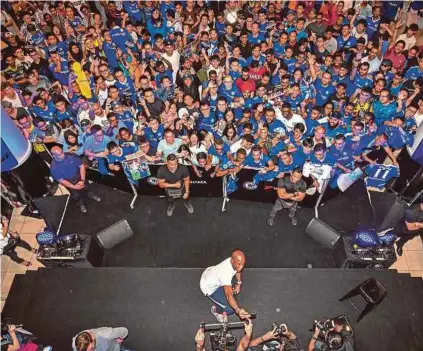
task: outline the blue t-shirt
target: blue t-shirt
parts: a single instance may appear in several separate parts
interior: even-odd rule
[[[412,134],[408,132],[406,132],[403,128],[399,127],[395,127],[383,126],[378,129],[378,133],[384,133],[388,135],[388,145],[393,148],[396,149],[400,149],[406,145],[410,146],[413,144],[414,138]]]
[[[318,106],[322,106],[327,102],[328,102],[330,96],[335,93],[335,89],[333,85],[329,83],[329,85],[325,87],[326,86],[323,86],[321,81],[319,77],[314,83],[315,88],[316,92],[316,105]]]
[[[123,4],[123,6],[128,15],[137,22],[142,22],[143,20],[143,15],[138,5],[138,1],[124,1]]]
[[[103,50],[109,64],[110,67],[111,65],[111,68],[115,68],[118,67],[118,61],[116,57],[116,51],[117,47],[115,43],[114,42],[110,42],[110,43],[105,41],[104,43],[103,41]]]
[[[49,68],[55,78],[56,79],[63,85],[68,86],[69,80],[70,71],[69,66],[67,61],[62,58],[61,61],[61,71],[56,73],[55,68],[56,70],[56,64],[52,62],[49,66]]]
[[[106,135],[104,135],[102,141],[98,142],[95,140],[95,136],[93,135],[89,135],[84,142],[84,146],[83,144],[85,150],[89,150],[94,153],[99,153],[105,151],[107,147],[107,144],[112,140]]]
[[[46,122],[54,122],[56,118],[56,111],[57,111],[55,107],[48,104],[47,104],[45,110],[38,107],[39,106],[34,106],[33,109],[34,114],[39,117],[43,118]]]
[[[268,156],[262,153],[258,161],[254,160],[253,156],[251,153],[246,157],[244,165],[249,167],[258,168],[263,168],[268,166],[268,162],[272,159]]]
[[[157,131],[153,131],[150,127],[146,127],[144,130],[144,133],[145,137],[148,141],[151,147],[157,149],[158,143],[163,139],[164,135],[164,127],[163,125],[159,125],[159,127]]]
[[[321,160],[317,159],[317,158],[314,153],[311,153],[310,156],[310,162],[313,164],[324,165],[335,166],[337,162],[333,155],[328,152],[327,151],[325,157]]]
[[[385,121],[391,121],[394,116],[395,116],[396,108],[396,103],[392,102],[387,105],[383,105],[380,101],[376,101],[373,105],[373,110],[375,117],[375,122],[378,126],[382,126],[383,125]]]
[[[278,165],[279,172],[289,172],[297,168],[302,168],[305,162],[305,158],[298,152],[296,152],[291,154],[292,159],[292,163],[288,164],[289,165],[284,164],[281,160],[279,160]]]
[[[110,30],[110,33],[112,40],[119,48],[126,53],[127,52],[126,47],[126,43],[128,42],[132,42],[132,38],[129,33],[126,29],[123,29],[117,26],[116,26]]]
[[[419,70],[419,67],[417,66],[412,66],[414,67],[410,67],[405,74],[404,77],[407,80],[415,80],[418,78],[423,77],[423,70]]]
[[[350,144],[345,143],[345,144],[342,149],[337,149],[333,144],[329,149],[329,153],[336,161],[338,163],[346,167],[348,167],[352,166],[353,162],[353,150]]]
[[[225,97],[227,102],[230,103],[234,100],[235,97],[240,97],[241,95],[240,91],[236,85],[234,84],[233,83],[231,89],[228,90],[224,85],[224,83],[222,83],[219,88],[218,94],[221,96]]]
[[[53,178],[58,181],[62,180],[66,180],[74,182],[80,179],[80,168],[83,164],[81,158],[75,155],[69,154],[65,154],[65,158],[61,161],[53,160],[50,168],[50,172]]]
[[[248,40],[252,45],[259,44],[260,44],[265,41],[265,35],[264,37],[263,33],[259,32],[260,33],[256,36],[251,35],[253,34],[248,34]]]
[[[356,38],[351,35],[345,40],[342,35],[339,35],[336,40],[337,40],[337,48],[338,52],[340,49],[348,49],[356,46],[357,40]]]

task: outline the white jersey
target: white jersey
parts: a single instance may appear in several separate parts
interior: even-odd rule
[[[231,262],[231,256],[217,265],[209,267],[204,271],[201,277],[200,284],[200,288],[204,295],[209,296],[213,294],[217,289],[223,286],[232,286],[232,280],[236,272],[233,268]]]

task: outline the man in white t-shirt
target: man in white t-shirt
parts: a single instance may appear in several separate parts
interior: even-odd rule
[[[244,309],[239,306],[234,296],[235,295],[240,293],[242,281],[241,280],[241,273],[245,265],[245,256],[243,252],[239,250],[234,250],[231,256],[217,265],[209,267],[202,274],[200,282],[200,288],[204,295],[214,302],[211,311],[220,323],[227,320],[227,316],[235,313],[242,319],[250,318],[250,314]],[[232,287],[232,281],[235,277],[235,288]]]

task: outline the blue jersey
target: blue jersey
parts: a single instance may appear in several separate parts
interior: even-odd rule
[[[400,171],[398,166],[390,165],[384,165],[377,164],[373,165],[369,165],[365,168],[365,172],[368,176],[365,180],[366,186],[371,187],[375,187],[380,189],[384,189],[386,183],[391,179],[400,176]]]
[[[89,135],[85,140],[83,146],[85,150],[89,150],[94,153],[99,153],[105,151],[107,147],[107,145],[111,140],[108,136],[104,135],[102,140],[98,142],[97,141],[94,135]]]
[[[225,33],[225,29],[226,23],[224,22],[222,23],[217,21],[215,24],[215,28],[219,35],[219,36],[223,36]]]
[[[144,131],[145,138],[149,141],[150,146],[156,149],[157,149],[158,145],[159,142],[163,139],[164,135],[164,126],[160,125],[158,129],[154,131],[149,127],[145,128]]]
[[[396,103],[392,102],[387,105],[383,105],[380,101],[376,101],[373,105],[373,110],[375,117],[375,122],[378,126],[382,126],[383,125],[385,121],[391,121],[394,116],[395,116],[396,108]]]
[[[125,157],[132,154],[137,152],[138,151],[138,147],[133,143],[125,143],[125,144],[121,146],[122,154],[119,156],[112,155],[111,153],[108,154],[107,159],[109,164],[116,164],[120,163],[125,160]]]
[[[66,111],[62,113],[56,110],[57,121],[61,122],[66,119],[70,119],[71,121],[76,122],[76,120],[75,116],[70,108],[68,108],[65,110]]]
[[[47,104],[45,110],[38,107],[39,106],[34,106],[33,109],[34,114],[38,117],[44,118],[43,119],[47,122],[55,122],[56,116],[56,111],[57,111],[55,107],[51,105]]]
[[[131,132],[134,128],[134,124],[135,120],[131,112],[127,110],[122,113],[123,114],[116,113],[116,116],[119,121],[123,122],[127,129],[128,128]]]
[[[334,156],[328,152],[327,152],[324,158],[320,160],[316,157],[314,153],[311,153],[310,156],[310,161],[312,164],[323,165],[327,165],[332,167],[336,165],[337,162]]]
[[[233,83],[231,89],[226,89],[226,88],[223,83],[222,83],[219,88],[219,92],[218,90],[219,95],[225,97],[227,102],[230,103],[234,100],[235,97],[240,97],[241,95],[240,90]]]
[[[394,149],[400,149],[407,145],[410,146],[413,144],[414,138],[412,134],[408,132],[406,132],[403,128],[399,127],[393,127],[383,126],[378,129],[379,134],[380,133],[384,133],[389,136],[388,137],[388,145]]]
[[[328,102],[330,96],[335,93],[335,89],[333,85],[331,84],[327,85],[326,87],[322,85],[321,81],[319,78],[314,82],[314,86],[316,91],[316,105],[318,106],[322,106],[327,102]]]
[[[346,39],[344,39],[342,35],[339,35],[336,40],[337,40],[337,49],[338,51],[342,49],[348,49],[356,46],[357,40],[356,38],[351,35]]]
[[[304,166],[305,159],[299,152],[291,153],[292,161],[289,165],[284,164],[281,160],[279,160],[278,165],[279,172],[289,172],[297,168],[302,168],[303,164]]]
[[[135,104],[137,99],[135,87],[133,82],[130,78],[126,78],[126,81],[122,83],[118,79],[114,85],[118,88],[120,96],[124,96],[129,97],[133,103],[134,104]]]
[[[253,45],[258,44],[262,44],[260,43],[265,42],[265,36],[261,32],[256,36],[251,35],[253,34],[248,34],[248,41]]]
[[[83,25],[83,21],[81,17],[77,16],[76,16],[72,19],[68,19],[68,22],[73,29],[75,29],[80,26]]]
[[[278,133],[282,135],[286,135],[288,132],[285,125],[279,120],[276,119],[269,124],[268,123],[269,131],[271,134]]]
[[[293,56],[292,58],[282,58],[283,63],[287,66],[288,70],[289,73],[293,73],[296,68],[296,60]]]
[[[345,143],[343,147],[340,149],[336,148],[333,144],[329,149],[329,153],[336,161],[338,163],[346,167],[351,167],[353,164],[353,150],[350,144]]]
[[[126,47],[126,43],[128,42],[132,42],[132,38],[129,33],[126,29],[123,29],[117,26],[116,26],[110,30],[110,34],[113,42],[123,51],[126,53],[127,52]]]
[[[371,40],[373,36],[377,31],[381,20],[381,18],[375,20],[374,21],[372,15],[371,17],[367,17],[367,23],[366,32],[368,36],[368,39]]]
[[[123,4],[124,9],[125,9],[129,16],[137,22],[142,22],[143,20],[143,15],[141,10],[138,5],[138,1],[124,1]]]
[[[418,66],[412,66],[414,67],[410,67],[405,74],[404,78],[407,80],[415,80],[418,78],[419,78],[423,77],[423,70],[420,70]]]
[[[258,61],[260,66],[264,65],[265,61],[265,57],[261,55],[260,55],[258,59],[256,59],[252,56],[249,56],[246,61],[248,65],[249,67],[253,61]]]
[[[56,79],[63,85],[68,86],[69,80],[70,71],[68,63],[69,62],[61,58],[61,71],[56,73],[55,68],[56,70],[56,65],[54,62],[49,65],[49,68],[55,78]]]
[[[204,129],[210,132],[212,132],[217,119],[215,113],[212,111],[211,111],[209,116],[207,117],[200,115],[200,117],[197,123],[197,130]]]
[[[30,37],[29,42],[30,44],[36,46],[41,47],[45,47],[45,37],[42,31],[38,30]]]
[[[217,151],[214,145],[213,145],[209,148],[208,153],[211,155],[213,155],[219,158],[220,162],[226,162],[227,158],[227,153],[230,152],[230,148],[227,144],[223,144],[223,150],[220,152]]]
[[[114,42],[110,42],[110,43],[105,41],[104,43],[103,41],[103,48],[104,54],[105,54],[110,67],[113,68],[119,67],[118,66],[118,61],[116,55],[116,51],[117,47],[115,43]]]
[[[275,44],[274,42],[274,47],[273,47],[275,54],[276,57],[280,58],[284,55],[286,47],[286,44],[282,45],[278,42],[276,42]]]
[[[264,168],[268,166],[269,161],[271,161],[271,158],[268,156],[264,154],[261,154],[260,158],[257,160],[254,159],[252,154],[251,153],[246,157],[244,165],[249,167],[256,168]]]
[[[353,91],[351,92],[355,92],[358,88],[359,89],[366,87],[372,88],[373,86],[373,81],[370,77],[366,76],[367,77],[362,77],[358,74],[356,74],[352,83],[353,88],[352,86]]]

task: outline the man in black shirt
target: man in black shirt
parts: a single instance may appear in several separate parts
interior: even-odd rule
[[[416,204],[412,206],[405,211],[404,220],[397,225],[397,235],[401,237],[397,242],[397,253],[400,257],[403,252],[403,247],[405,243],[415,237],[415,236],[423,234],[423,201],[422,203]]]
[[[167,211],[168,217],[172,216],[176,204],[175,200],[181,197],[184,201],[184,204],[190,214],[194,213],[194,207],[189,203],[190,183],[190,176],[187,167],[179,164],[176,155],[170,154],[167,158],[167,163],[159,168],[157,175],[159,187],[165,189],[169,204]]]
[[[297,225],[297,220],[295,216],[297,208],[298,203],[304,199],[307,187],[306,183],[302,178],[302,170],[299,168],[292,170],[292,173],[287,175],[283,178],[279,179],[277,189],[278,198],[275,203],[273,207],[269,216],[268,223],[271,226],[275,225],[274,220],[276,213],[285,208],[289,209],[289,216],[293,225]]]

